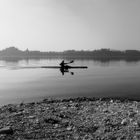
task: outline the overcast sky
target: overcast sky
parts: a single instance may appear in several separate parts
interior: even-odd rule
[[[82,50],[91,50],[103,48],[119,49],[123,50],[128,49],[140,49],[140,0],[0,0],[0,50],[7,47],[11,46],[15,46],[23,50],[27,48],[30,50],[53,51],[61,51],[71,49]]]

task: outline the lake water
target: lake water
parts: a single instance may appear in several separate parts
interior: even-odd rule
[[[51,66],[58,65],[61,61],[61,59],[47,59],[45,60],[32,60],[10,61],[0,61],[0,104],[2,105],[4,104],[26,102],[43,99],[45,97],[63,97],[67,96],[71,97],[76,96],[81,96],[104,97],[126,97],[140,99],[140,61],[133,62],[119,61],[109,61],[105,62],[90,60],[76,60],[72,66],[78,65],[83,66],[88,66],[88,69],[71,69],[69,73],[67,72],[63,76],[59,69],[48,69],[36,68],[43,65]]]

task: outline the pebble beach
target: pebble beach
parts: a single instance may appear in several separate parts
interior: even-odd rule
[[[92,98],[80,97],[78,98],[56,99],[45,99],[41,101],[29,103],[11,104],[0,107],[0,140],[61,140],[134,140],[140,140],[140,101],[129,100],[123,99],[125,100],[106,98],[98,99]]]

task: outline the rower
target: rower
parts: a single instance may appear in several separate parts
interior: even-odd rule
[[[64,62],[64,59],[59,65],[62,67],[60,68],[65,68],[63,67],[68,66],[66,65],[74,62],[73,60],[67,63]]]
[[[65,65],[64,59],[60,64],[61,67],[63,68]]]

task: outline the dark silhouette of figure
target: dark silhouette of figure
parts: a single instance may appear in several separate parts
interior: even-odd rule
[[[68,65],[66,65],[74,62],[73,60],[67,63],[65,63],[64,60],[60,63],[61,68],[62,67],[68,67]]]
[[[73,60],[67,63],[64,62],[64,59],[60,64],[61,67],[60,70],[63,76],[65,74],[63,73],[69,72],[69,68],[70,66],[66,64],[69,64],[75,62]],[[71,75],[74,75],[73,71],[72,73],[71,71]]]
[[[61,67],[64,67],[65,66],[64,59],[60,64]]]

